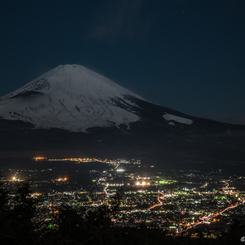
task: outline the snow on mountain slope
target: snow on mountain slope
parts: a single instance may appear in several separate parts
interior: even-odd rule
[[[140,117],[134,113],[134,109],[138,106],[129,99],[132,97],[143,100],[144,99],[108,79],[82,66],[76,65],[61,65],[37,78],[19,89],[0,98],[0,119],[19,120],[32,123],[37,128],[60,128],[75,132],[86,132],[87,129],[93,127],[106,127],[117,126],[121,124],[129,125],[130,123],[140,120]]]
[[[174,121],[179,123],[191,125],[193,122],[193,120],[177,116],[173,115],[166,113],[168,114],[164,114],[163,117],[165,120],[170,121]],[[174,124],[170,122],[169,124],[174,125]]]

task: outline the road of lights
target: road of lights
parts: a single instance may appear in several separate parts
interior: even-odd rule
[[[107,184],[104,189],[104,192],[106,196],[109,196],[109,193],[105,190],[109,187],[108,186]]]
[[[156,207],[164,205],[163,204],[163,202],[159,199],[163,199],[165,198],[165,194],[161,192],[159,192],[157,193],[163,196],[161,198],[159,195],[157,199],[159,203],[153,205],[146,209],[141,210],[141,211],[145,211],[150,210]],[[107,197],[109,197],[109,193],[107,191],[108,186],[107,184],[104,188],[104,192]],[[140,210],[134,210],[130,211],[125,212],[128,214],[137,212]]]
[[[180,234],[185,232],[197,226],[209,221],[213,218],[217,216],[221,215],[225,212],[229,210],[233,209],[242,204],[245,202],[245,198],[244,197],[241,201],[231,205],[220,211],[210,215],[201,217],[202,221],[197,222],[186,229],[178,232],[177,234]],[[146,209],[141,210],[135,209],[137,210],[128,211],[125,213],[130,214],[135,213],[140,211],[144,212],[148,210],[150,210],[163,205],[163,201],[161,199],[167,198],[166,197],[166,195],[162,192],[158,192],[159,195],[157,199],[158,201],[159,202],[155,204]],[[228,181],[222,181],[226,184],[222,189],[225,193],[227,192],[226,190],[228,189],[229,185]],[[109,198],[109,194],[107,191],[108,186],[107,184],[104,188],[104,192]],[[203,187],[207,186],[207,183],[205,183],[205,185],[201,187]],[[137,185],[138,184],[139,186],[139,183],[135,184]],[[143,184],[144,183],[140,184],[143,185]]]
[[[179,232],[178,234],[184,233],[185,232],[195,227],[208,221],[217,216],[221,215],[225,212],[232,209],[237,207],[242,204],[245,203],[245,198],[244,198],[239,202],[238,202],[235,204],[233,204],[227,207],[221,211],[217,212],[216,213],[212,215],[213,214],[206,216],[201,217],[202,221],[197,222],[186,229]],[[230,184],[226,182],[228,181],[222,181],[226,183],[226,186],[222,188],[225,193],[227,192],[224,190],[228,189],[229,185]]]
[[[179,234],[180,234],[189,230],[199,225],[204,223],[217,216],[221,215],[225,212],[231,209],[235,208],[241,204],[243,204],[245,201],[245,197],[242,201],[228,207],[223,210],[212,215],[206,216],[202,218],[203,220],[194,224],[186,229],[179,232]]]
[[[189,226],[184,230],[180,230],[180,231],[176,233],[176,235],[180,235],[195,227],[204,223],[209,222],[215,217],[219,216],[228,211],[237,207],[245,202],[245,198],[241,198],[240,201],[227,207],[220,211],[217,211],[216,213],[208,215],[209,216],[202,216],[201,221],[197,221],[197,222]],[[159,196],[157,198],[158,203],[155,204],[145,209],[137,209],[125,212],[127,213],[125,214],[130,214],[140,212],[145,212],[149,210],[151,210],[157,207],[159,207],[163,205],[163,200],[168,196],[162,192],[158,192]],[[228,187],[229,189],[229,180],[223,180],[222,182],[226,183],[222,190],[225,194],[229,194]],[[140,182],[139,181],[134,184],[137,186],[146,186],[150,184],[150,183],[144,181]],[[108,193],[107,189],[109,185],[108,183],[104,188],[104,192],[107,197],[115,193]],[[200,188],[204,188],[208,186],[208,185],[207,181],[204,185],[199,187]],[[201,193],[193,190],[193,193],[197,194],[197,192],[200,196]],[[114,168],[119,171],[122,169],[116,169],[120,166],[119,165]]]
[[[150,210],[156,207],[164,205],[163,204],[163,203],[160,199],[160,197],[157,198],[157,199],[159,203],[153,205],[146,209],[139,210],[143,212],[144,212],[148,210]],[[126,214],[130,214],[133,213],[140,211],[138,210],[133,210],[131,211],[127,211]],[[161,198],[163,199],[165,197],[164,193],[160,192],[157,192],[161,195],[163,196]]]
[[[150,210],[156,207],[164,205],[163,204],[163,203],[160,199],[160,197],[157,198],[157,199],[159,203],[155,204],[145,210]],[[166,197],[165,196],[162,192],[157,192],[161,195],[163,196],[161,197],[162,199]]]

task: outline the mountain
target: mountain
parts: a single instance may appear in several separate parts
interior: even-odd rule
[[[107,127],[115,127],[130,130],[130,126],[143,127],[146,123],[153,131],[157,128],[164,130],[169,133],[176,131],[180,133],[186,132],[190,133],[194,131],[196,133],[216,131],[220,133],[231,128],[226,126],[209,121],[204,121],[178,112],[162,106],[155,105],[104,77],[82,66],[76,65],[61,65],[42,75],[19,89],[0,98],[0,119],[13,120],[26,122],[32,124],[37,129],[49,129],[54,128],[66,130],[73,132],[86,132],[90,129],[98,127],[102,128]]]
[[[0,114],[1,118],[9,120],[19,120],[33,124],[37,128],[58,128],[68,130],[74,132],[86,132],[87,129],[93,127],[106,127],[117,126],[121,124],[129,126],[130,123],[140,120],[139,116],[135,114],[134,109],[137,105],[133,103],[130,97],[141,99],[140,97],[106,78],[84,67],[76,65],[64,65],[56,68],[46,73],[19,89],[1,98],[0,99]]]
[[[74,151],[78,154],[91,154],[101,156],[106,156],[110,154],[117,156],[153,156],[162,159],[163,155],[167,159],[171,159],[172,155],[178,156],[179,151],[181,156],[194,155],[202,158],[215,149],[221,151],[238,147],[242,155],[242,149],[240,145],[244,138],[245,127],[243,126],[221,123],[210,120],[193,117],[163,106],[157,105],[148,101],[115,83],[101,75],[79,65],[61,65],[46,73],[22,87],[0,98],[0,152],[38,152],[42,151],[47,152],[51,150],[58,152]]]

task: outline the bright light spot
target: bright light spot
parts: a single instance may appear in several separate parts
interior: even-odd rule
[[[147,184],[143,181],[142,184],[143,185]]]
[[[14,180],[16,180],[16,177],[11,178]]]
[[[137,182],[136,185],[140,185],[140,182]]]
[[[126,170],[123,169],[117,169],[117,172],[122,172]]]

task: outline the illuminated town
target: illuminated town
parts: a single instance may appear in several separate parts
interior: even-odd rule
[[[14,196],[14,186],[19,183],[29,181],[32,192],[31,197],[38,201],[36,205],[36,214],[32,221],[39,224],[51,221],[59,212],[59,208],[65,205],[75,209],[82,207],[87,210],[94,210],[106,205],[109,209],[115,200],[119,202],[119,209],[116,216],[111,215],[111,220],[114,226],[124,227],[126,226],[138,228],[143,224],[149,229],[160,229],[170,236],[184,236],[189,235],[194,238],[202,236],[215,239],[224,232],[228,232],[235,219],[244,222],[245,206],[245,177],[233,174],[229,176],[227,172],[221,169],[207,171],[197,170],[181,170],[167,169],[160,171],[152,165],[142,164],[140,160],[130,159],[119,159],[77,158],[51,159],[44,157],[36,157],[31,160],[31,167],[18,169],[4,167],[1,171],[4,177],[1,177],[2,187],[7,190],[12,190],[9,196]],[[70,171],[59,173],[58,169],[61,163],[67,165]],[[9,206],[14,205],[10,197]],[[47,164],[53,162],[52,166]]]

